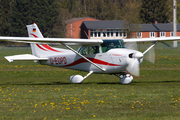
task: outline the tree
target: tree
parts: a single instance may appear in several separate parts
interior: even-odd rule
[[[180,23],[180,10],[179,12],[180,8],[180,0],[176,0],[177,8],[177,22]]]
[[[170,17],[169,21],[172,22],[173,22],[173,0],[168,0],[167,4],[168,3],[169,10],[168,13]],[[176,14],[177,19],[177,23],[180,23],[180,0],[176,0],[176,7],[177,5],[176,13],[177,15]]]
[[[119,14],[120,12],[120,8],[118,8],[119,4],[119,0],[56,0],[56,1],[60,8],[66,9],[71,17],[85,17],[87,16],[102,20],[116,20],[120,18]]]
[[[137,2],[133,0],[129,0],[129,2],[127,2],[124,6],[122,10],[122,17],[124,21],[125,19],[126,23],[125,22],[124,27],[128,29],[127,33],[127,37],[131,38],[132,36],[133,38],[133,33],[136,32],[140,31],[141,26],[137,24],[141,23],[141,21],[139,15],[139,10],[140,6],[139,2]]]
[[[66,28],[67,24],[65,22],[69,17],[69,13],[67,9],[65,9],[61,8],[58,15],[56,23],[54,25],[53,30],[52,28],[53,35],[56,35],[52,37],[59,37],[63,38],[67,37],[66,34]]]
[[[9,21],[11,13],[11,0],[0,0],[0,4],[1,2],[0,7],[0,35],[3,36],[8,36],[9,34],[9,29],[10,25]]]
[[[45,1],[37,0],[15,0],[13,4],[13,8],[11,20],[10,19],[11,24],[11,28],[10,35],[13,36],[27,36],[27,32],[26,27],[27,24],[31,24],[35,22],[39,27],[41,31],[45,37],[51,37],[53,33],[52,34],[52,29],[55,22],[58,14],[56,9],[56,5],[53,0],[43,0]]]
[[[120,10],[118,7],[118,2],[117,0],[111,1],[113,0],[85,0],[83,1],[87,1],[83,3],[85,4],[85,3],[87,4],[83,6],[86,6],[86,10],[85,10],[87,15],[97,19],[104,20],[113,20],[117,19],[116,20],[120,18],[119,16]]]
[[[168,11],[169,9],[167,4],[167,0],[142,0],[142,4],[141,8],[140,13],[141,20],[145,23],[154,23],[156,21],[159,23],[167,23],[169,19]]]

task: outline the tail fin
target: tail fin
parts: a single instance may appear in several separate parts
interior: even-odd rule
[[[43,57],[47,56],[48,54],[61,53],[66,51],[68,50],[63,49],[55,48],[48,46],[50,45],[44,44],[31,43],[31,47],[32,53],[33,55],[40,58]],[[28,31],[29,37],[34,38],[44,38],[39,29],[37,25],[34,23],[35,24],[27,25],[27,29]]]
[[[34,22],[33,24],[29,25],[26,26],[28,31],[28,34],[30,38],[43,38],[43,36],[38,27]],[[35,56],[40,57],[40,52],[37,47],[38,46],[40,45],[32,43],[31,42],[31,46],[32,54]]]
[[[35,23],[31,25],[27,25],[27,29],[28,31],[29,37],[36,38],[43,38],[43,36],[40,31],[37,25]]]

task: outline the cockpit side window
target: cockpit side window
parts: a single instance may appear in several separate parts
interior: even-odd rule
[[[90,46],[89,49],[89,54],[94,54],[99,53],[99,46]]]
[[[80,54],[83,55],[87,55],[88,53],[88,47],[81,47],[81,49],[79,51]]]
[[[87,47],[81,47],[81,49],[79,51],[80,54],[85,55],[90,54],[94,54],[99,53],[99,46],[91,46]]]
[[[103,40],[103,44],[101,44],[103,54],[105,52],[106,52],[111,49],[118,48],[124,48],[124,41],[122,40]]]

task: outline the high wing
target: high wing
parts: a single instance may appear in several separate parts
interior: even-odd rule
[[[0,36],[0,40],[3,41],[3,40],[6,41],[16,42],[31,43],[61,43],[69,45],[98,45],[104,42],[100,39],[77,39],[61,38],[38,38],[22,37],[5,37]]]
[[[89,45],[98,45],[104,42],[103,41],[102,39],[77,39],[61,38],[37,38],[21,37],[8,37],[0,36],[0,40],[3,41],[19,42],[26,43],[61,43],[69,45],[84,45],[82,46]],[[137,38],[121,39],[125,42],[153,42],[158,41],[162,42],[163,41],[173,41],[180,40],[180,37],[157,37],[155,38]]]
[[[152,42],[161,41],[159,42],[166,41],[173,41],[180,40],[180,37],[157,37],[155,38],[133,38],[127,39],[123,39],[125,43],[126,42]]]

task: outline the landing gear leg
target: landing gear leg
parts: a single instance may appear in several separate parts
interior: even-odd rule
[[[119,78],[120,78],[120,83],[123,84],[130,84],[132,82],[133,78],[131,75],[124,72],[123,72],[119,74],[113,74],[116,76]]]
[[[70,82],[80,84],[78,83],[82,83],[85,78],[86,78],[94,72],[92,71],[91,71],[84,77],[80,75],[75,75],[70,77]]]

